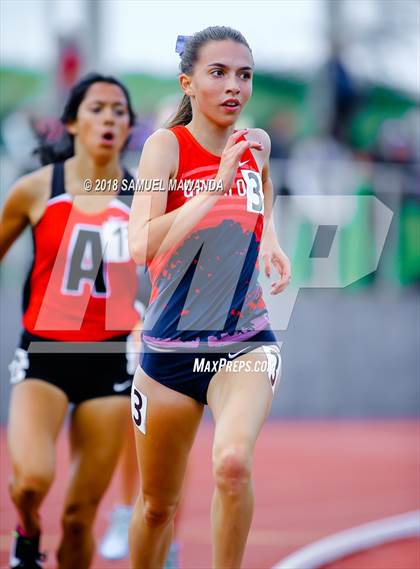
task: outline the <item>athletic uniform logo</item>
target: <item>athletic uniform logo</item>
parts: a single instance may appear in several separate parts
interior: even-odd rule
[[[10,373],[10,383],[15,384],[21,382],[26,376],[26,371],[29,367],[29,360],[27,352],[21,348],[17,348],[15,351],[15,355],[13,361],[9,364],[8,368]]]
[[[132,382],[132,380],[128,380],[122,383],[114,383],[113,385],[113,389],[114,391],[119,393],[124,391],[129,387],[131,386]]]
[[[228,355],[229,359],[233,359],[246,350],[247,350],[247,348],[243,348],[245,349],[240,350],[237,352],[233,353],[229,353]]]
[[[276,385],[280,377],[281,369],[281,361],[280,350],[278,346],[272,345],[263,345],[261,346],[265,353],[267,358],[268,364],[268,368],[267,372],[273,392],[274,394],[276,387]]]
[[[126,369],[128,374],[134,375],[137,368],[138,362],[138,347],[136,344],[133,333],[132,333],[127,337],[126,346]]]

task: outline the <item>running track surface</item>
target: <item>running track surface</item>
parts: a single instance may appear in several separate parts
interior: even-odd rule
[[[333,533],[371,521],[419,508],[420,496],[420,449],[419,422],[402,420],[376,421],[273,421],[266,424],[257,444],[254,463],[255,513],[244,562],[243,569],[267,569],[287,555],[309,543]],[[213,428],[210,422],[204,422],[200,429],[193,451],[179,534],[183,546],[182,569],[208,569],[211,565],[209,509],[212,491],[211,462],[211,444]],[[328,569],[416,569],[420,567],[420,540],[410,539],[387,545],[328,564]],[[42,508],[43,532],[42,549],[50,552],[47,568],[54,568],[54,550],[58,541],[60,511],[68,464],[67,442],[64,432],[58,443],[58,468],[55,482]],[[5,428],[0,431],[1,486],[0,491],[0,568],[7,567],[11,528],[15,525],[16,517],[7,493],[7,481],[10,471],[10,463],[7,455]],[[107,516],[116,495],[116,485],[114,480],[100,508],[95,528],[96,537],[102,535],[107,523]],[[107,562],[96,556],[91,569],[128,569],[128,561]]]

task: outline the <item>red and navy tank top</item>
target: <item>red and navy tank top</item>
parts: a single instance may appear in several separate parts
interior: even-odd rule
[[[51,195],[42,218],[32,229],[34,252],[33,262],[26,281],[23,298],[23,323],[25,330],[31,334],[47,339],[63,341],[101,341],[130,332],[139,318],[134,306],[137,290],[136,266],[129,256],[127,233],[131,197],[125,192],[123,197],[117,194],[108,204],[106,208],[98,213],[87,213],[77,208],[77,198],[65,192],[64,163],[58,163],[53,166]],[[131,176],[125,172],[126,183],[129,188]]]
[[[156,348],[193,347],[203,343],[213,346],[247,340],[269,325],[267,312],[258,278],[258,256],[263,226],[264,200],[261,176],[252,152],[248,149],[242,155],[234,184],[215,204],[212,208],[181,241],[162,254],[158,253],[148,266],[152,287],[150,302],[145,317],[143,331],[143,340]],[[178,208],[200,191],[203,181],[215,179],[220,163],[220,157],[212,154],[200,145],[185,126],[170,128],[177,138],[179,146],[179,165],[175,184],[171,184],[168,193],[166,213]]]

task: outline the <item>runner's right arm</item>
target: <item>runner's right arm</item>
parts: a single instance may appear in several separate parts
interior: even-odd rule
[[[129,245],[131,256],[137,264],[145,265],[148,261],[152,260],[157,253],[162,254],[175,244],[180,242],[212,208],[223,192],[201,193],[186,202],[180,207],[168,213],[165,213],[168,191],[169,180],[175,178],[178,170],[178,155],[179,151],[177,139],[171,131],[164,129],[156,131],[146,142],[141,157],[139,167],[139,180],[159,180],[166,191],[137,192],[133,199],[129,224]],[[260,143],[246,140],[237,142],[246,130],[236,132],[229,137],[222,155],[216,181],[221,180],[226,192],[233,184],[240,159],[246,148],[255,148],[260,149]]]
[[[49,188],[47,182],[49,167],[45,167],[19,179],[12,187],[8,194],[2,211],[0,215],[0,260],[3,258],[11,246],[29,224],[35,225],[42,215],[45,206],[44,201],[47,197],[45,193],[45,188]]]

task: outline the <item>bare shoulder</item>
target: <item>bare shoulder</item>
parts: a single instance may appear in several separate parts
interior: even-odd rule
[[[50,187],[52,174],[52,165],[47,165],[29,174],[25,175],[18,179],[10,190],[20,195],[20,196],[29,198],[32,197],[37,198],[44,192],[48,193],[50,191]]]
[[[7,198],[9,205],[25,213],[32,223],[36,223],[43,212],[45,205],[49,198],[50,194],[52,171],[52,166],[48,165],[37,170],[18,179],[9,191]]]
[[[257,128],[251,128],[246,137],[253,141],[258,142],[262,145],[263,149],[262,151],[258,151],[254,150],[252,152],[256,161],[261,172],[266,172],[271,149],[271,141],[269,136],[263,129]]]
[[[35,225],[41,218],[44,212],[50,193],[51,176],[52,168],[50,165],[35,172],[18,179],[7,194],[4,206],[1,212],[0,219],[0,258],[3,258],[12,244],[19,236],[28,224]]]
[[[145,147],[156,149],[162,148],[166,151],[178,151],[178,142],[176,137],[174,133],[169,129],[161,128],[156,131],[146,139]]]
[[[153,174],[161,173],[163,177],[171,177],[178,171],[179,149],[178,141],[174,133],[167,129],[162,128],[154,132],[146,141],[143,149],[140,163],[144,172],[146,172],[146,178],[149,173],[149,169],[153,169]]]
[[[269,154],[271,147],[271,142],[270,137],[266,131],[260,128],[251,128],[253,129],[249,129],[249,135],[254,140],[261,143],[264,148],[265,151]]]

